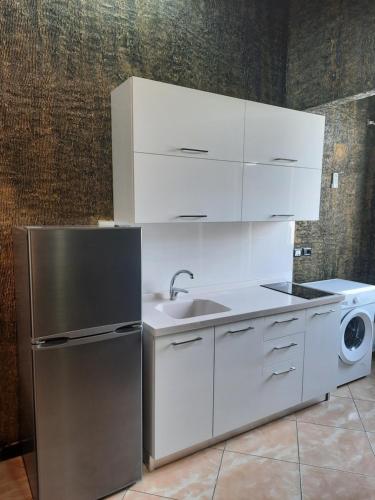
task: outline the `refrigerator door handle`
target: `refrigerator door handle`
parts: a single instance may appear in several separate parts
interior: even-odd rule
[[[32,345],[32,350],[47,350],[64,348],[99,342],[113,339],[135,334],[139,334],[141,331],[141,327],[142,326],[138,325],[133,327],[124,327],[120,328],[113,332],[106,333],[77,338],[73,339],[65,337],[63,337],[47,340],[41,340],[35,341]]]

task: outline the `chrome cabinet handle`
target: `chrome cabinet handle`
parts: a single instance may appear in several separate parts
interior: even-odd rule
[[[291,372],[296,370],[296,367],[292,366],[288,369],[283,371],[275,371],[271,374],[276,376]]]
[[[317,312],[313,314],[313,317],[318,316],[326,315],[332,313],[336,311],[332,309],[330,309],[330,310],[322,312]]]
[[[273,161],[279,161],[294,162],[298,162],[298,159],[285,158],[281,158],[281,157],[279,158],[273,158]]]
[[[178,342],[172,342],[171,345],[175,346],[184,345],[182,344],[192,343],[194,342],[203,340],[202,337],[196,337],[196,338],[189,340]]]
[[[273,347],[273,350],[280,350],[288,348],[295,346],[298,346],[298,344],[294,342],[290,342],[292,343],[282,346],[277,346]]]
[[[272,324],[274,325],[288,323],[298,320],[300,318],[294,317],[286,320],[278,321],[276,321]]]
[[[243,329],[235,330],[231,330],[227,331],[227,334],[233,334],[242,333],[248,331],[253,330],[256,328],[254,327],[250,326],[248,327]]]
[[[293,217],[296,215],[294,214],[272,214],[271,217]]]
[[[180,151],[184,152],[197,153],[207,153],[210,151],[206,150],[193,148],[189,148],[184,147],[180,148]]]
[[[205,214],[186,214],[182,215],[178,215],[177,218],[207,218],[207,215]]]

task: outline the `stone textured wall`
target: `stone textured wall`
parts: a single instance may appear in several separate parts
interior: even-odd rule
[[[327,103],[334,100],[375,89],[375,38],[374,34],[375,16],[375,0],[290,0],[290,13],[288,47],[287,84],[287,104],[298,109],[302,109]]]
[[[131,75],[140,76],[214,92],[282,105],[285,95],[285,78],[287,23],[286,0],[114,0],[107,2],[96,0],[2,0],[0,4],[0,81],[1,97],[0,118],[0,445],[17,441],[17,387],[14,290],[12,263],[11,226],[19,224],[64,224],[93,223],[99,218],[112,218],[111,136],[110,125],[110,91]]]
[[[375,249],[373,238],[375,227],[375,128],[367,126],[367,119],[375,119],[375,96],[366,99],[343,103],[334,103],[316,108],[313,111],[326,116],[326,127],[321,194],[320,220],[316,222],[300,222],[296,224],[295,246],[312,246],[313,251],[312,257],[294,258],[294,280],[299,282],[322,279],[339,278],[375,283]],[[339,189],[330,188],[332,172],[339,172]]]

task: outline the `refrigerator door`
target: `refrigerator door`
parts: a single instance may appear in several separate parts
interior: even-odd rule
[[[119,325],[140,322],[141,318],[141,228],[99,228],[93,227],[77,228],[29,228],[29,242],[32,306],[32,336],[36,338],[72,333],[78,336],[109,331]]]
[[[90,500],[97,499],[123,488],[140,479],[142,470],[141,407],[141,329],[133,328],[129,332],[105,334],[64,341],[57,340],[33,347],[35,405],[39,495],[39,500]]]

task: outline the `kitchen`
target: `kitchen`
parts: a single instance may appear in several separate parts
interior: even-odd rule
[[[5,479],[7,469],[27,487],[20,457],[17,349],[12,232],[14,226],[29,226],[27,240],[33,242],[40,226],[89,226],[98,234],[127,234],[124,223],[142,227],[143,412],[144,476],[142,482],[125,482],[106,491],[86,492],[90,499],[114,493],[116,498],[255,498],[255,487],[260,498],[315,498],[317,484],[327,484],[328,498],[342,497],[342,489],[369,498],[374,482],[372,443],[374,390],[369,372],[373,321],[369,324],[372,289],[343,283],[317,284],[321,297],[295,297],[302,289],[276,291],[259,286],[292,281],[303,283],[337,278],[370,284],[375,282],[372,262],[373,188],[373,61],[361,59],[372,50],[372,37],[357,38],[370,27],[375,14],[369,2],[330,2],[314,7],[308,2],[239,2],[237,10],[230,4],[192,6],[185,2],[144,2],[89,5],[77,0],[65,6],[46,1],[40,6],[6,5],[1,20],[6,42],[3,61],[4,103],[2,199],[1,310],[1,482],[1,496],[16,492],[19,482]],[[356,310],[351,341],[368,346],[360,360],[345,359],[339,384],[334,379],[340,357],[334,338],[323,331],[340,331],[340,321]],[[247,358],[269,347],[278,355],[290,344],[294,355],[284,357],[280,367]],[[284,389],[262,390],[264,366]],[[164,356],[163,339],[170,343],[190,342],[171,347],[179,358],[177,364]],[[111,268],[102,250],[91,268],[101,281],[100,267]],[[118,320],[98,319],[115,330],[130,321],[125,312]],[[314,445],[334,439],[336,445],[316,456]],[[319,321],[334,321],[336,326],[312,328],[309,312]],[[269,474],[284,478],[278,487],[264,480]],[[308,410],[298,406],[316,398],[322,401]],[[350,443],[350,455],[341,454],[344,439]],[[268,328],[285,328],[283,335],[268,334]],[[196,353],[200,362],[190,364],[188,352]],[[59,257],[68,268],[69,250]],[[230,339],[238,341],[238,350],[228,348]],[[30,243],[28,260],[37,262]],[[179,269],[191,272],[178,275],[172,284],[172,277]],[[114,103],[122,89],[123,104]],[[264,440],[271,441],[270,450],[264,451]],[[103,293],[99,304],[110,303]],[[287,418],[259,426],[277,417]],[[42,299],[53,304],[53,295]]]

